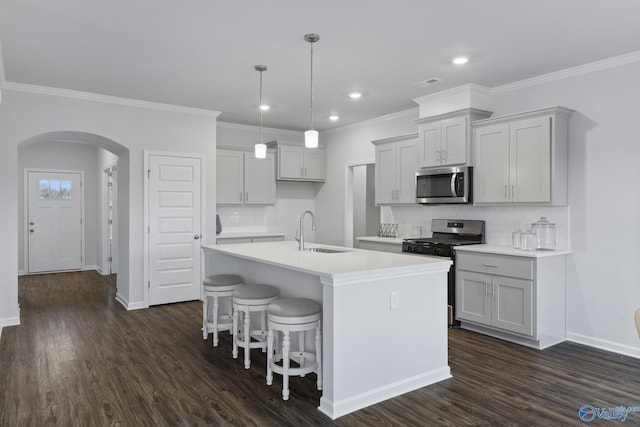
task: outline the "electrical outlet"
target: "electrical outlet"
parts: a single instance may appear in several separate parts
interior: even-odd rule
[[[397,291],[392,291],[390,294],[390,308],[391,310],[395,310],[399,308],[400,301],[399,300],[399,292]]]

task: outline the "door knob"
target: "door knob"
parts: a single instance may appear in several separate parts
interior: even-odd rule
[[[34,222],[32,221],[28,223],[33,226],[34,224]]]
[[[196,240],[200,239],[200,235],[196,234],[195,236],[194,234],[194,239]]]
[[[32,227],[29,231],[31,233],[33,233],[35,231]]]

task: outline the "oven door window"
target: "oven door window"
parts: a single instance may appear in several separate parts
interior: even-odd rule
[[[460,188],[460,182],[456,182],[462,178],[462,174],[453,174],[449,173],[445,174],[417,176],[417,198],[436,198],[441,197],[443,198],[456,196],[456,188]],[[452,177],[454,181],[452,190]]]

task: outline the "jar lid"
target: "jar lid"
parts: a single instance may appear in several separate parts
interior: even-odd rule
[[[532,223],[532,227],[537,228],[546,228],[555,227],[555,223],[552,223],[548,221],[546,217],[541,217],[540,220],[536,221],[537,222]]]

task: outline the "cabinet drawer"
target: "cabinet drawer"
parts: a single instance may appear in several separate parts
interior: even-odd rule
[[[456,268],[461,270],[472,271],[490,274],[534,280],[534,260],[530,258],[520,257],[458,252],[456,258]]]

